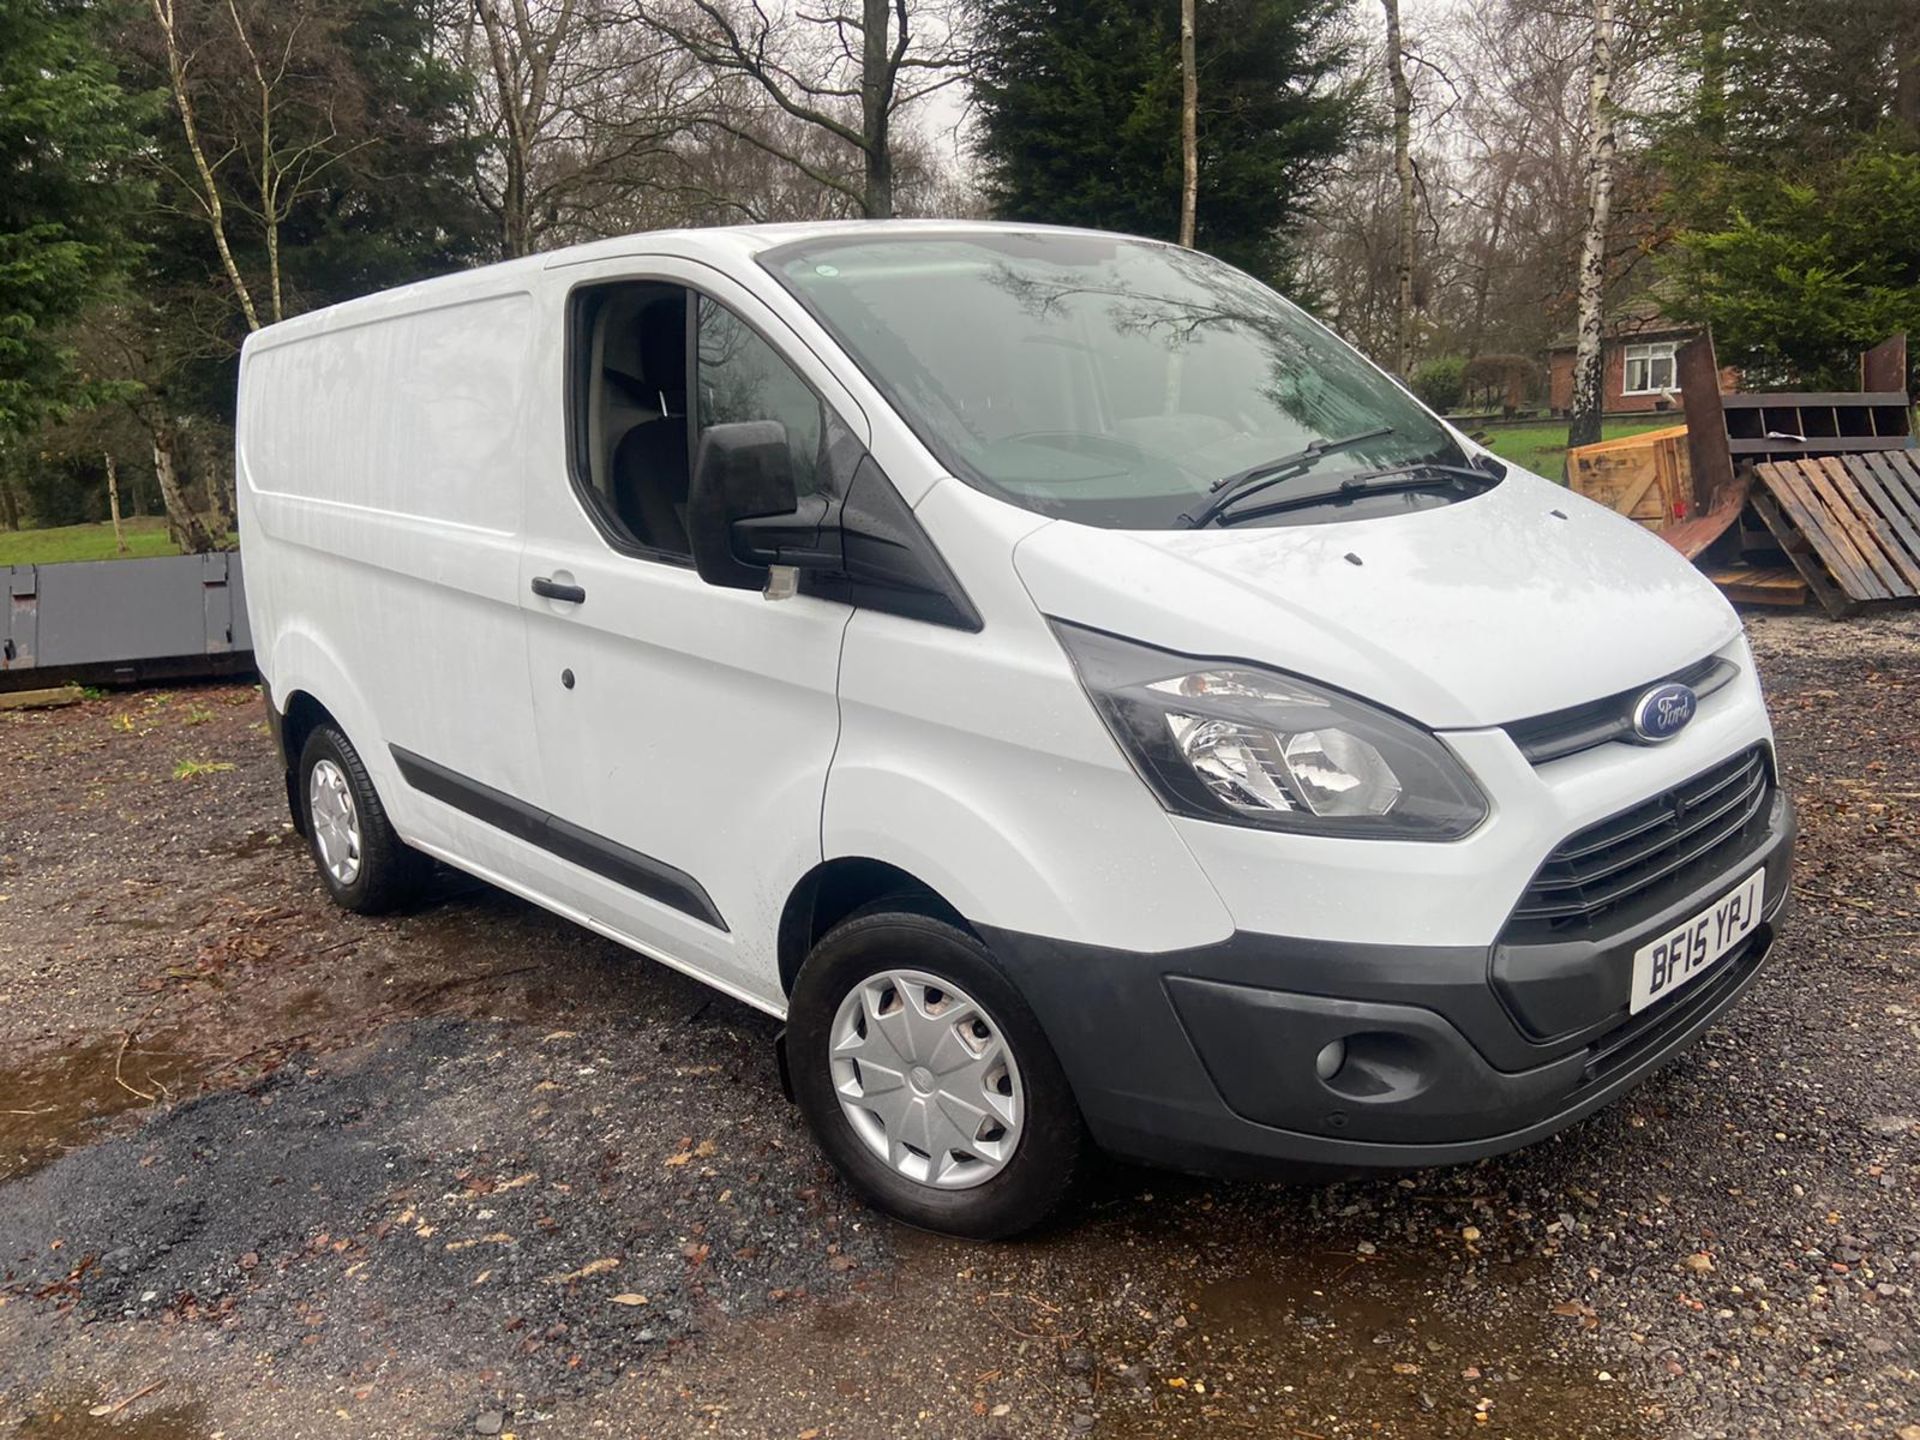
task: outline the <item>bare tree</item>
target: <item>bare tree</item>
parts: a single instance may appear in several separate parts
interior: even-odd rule
[[[635,209],[635,192],[651,192],[688,134],[688,101],[705,80],[700,68],[680,47],[636,20],[628,0],[453,0],[438,22],[453,55],[474,79],[473,140],[478,141],[474,191],[497,220],[501,254],[509,258],[610,233]]]
[[[472,0],[473,13],[483,28],[501,134],[500,153],[502,174],[495,208],[500,218],[502,253],[510,258],[532,253],[535,229],[530,190],[535,151],[553,115],[549,105],[555,67],[578,37],[576,0],[561,0],[557,5],[537,7],[527,0]]]
[[[1401,55],[1412,99],[1409,154],[1414,191],[1412,276],[1402,277],[1405,213],[1393,149],[1392,89],[1380,26],[1354,74],[1374,96],[1378,140],[1354,152],[1317,196],[1304,278],[1340,331],[1391,367],[1400,353],[1401,282],[1411,278],[1415,355],[1524,356],[1538,361],[1573,340],[1585,229],[1591,122],[1592,0],[1478,0],[1434,13],[1419,37],[1402,30]],[[1657,110],[1672,88],[1653,46],[1652,22],[1622,11],[1615,0],[1611,110],[1618,128],[1605,263],[1605,309],[1616,315],[1627,305],[1643,305],[1665,230],[1658,211],[1660,175],[1637,157],[1632,117]],[[1529,388],[1550,372],[1538,364]]]
[[[356,147],[342,141],[334,110],[343,97],[343,79],[328,50],[340,17],[321,0],[288,4],[257,0],[149,0],[153,31],[188,161],[183,174],[157,151],[157,163],[205,223],[238,315],[249,332],[286,318],[288,302],[282,271],[281,233],[296,205],[319,189],[324,172]],[[177,544],[190,551],[218,548],[231,528],[230,479],[207,487],[207,506],[195,505],[182,478],[183,455],[197,440],[165,401],[156,348],[144,345],[143,363],[115,370],[130,377],[144,376],[145,399],[134,408],[149,430],[156,482]],[[264,291],[244,272],[235,243],[250,222],[266,258]],[[207,326],[215,353],[232,353],[217,321]]]
[[[1196,0],[1182,0],[1180,26],[1182,85],[1181,129],[1183,170],[1179,232],[1179,244],[1191,249],[1195,242],[1198,179],[1196,26],[1195,19]]]
[[[1404,377],[1411,372],[1414,344],[1414,274],[1416,231],[1416,204],[1415,175],[1411,150],[1413,95],[1407,76],[1399,0],[1383,0],[1387,26],[1386,59],[1393,118],[1393,163],[1398,185],[1398,242],[1395,371]]]
[[[195,51],[183,40],[175,0],[149,0],[163,48],[171,95],[182,127],[197,182],[185,185],[202,207],[210,234],[229,284],[250,330],[260,329],[261,320],[249,286],[241,273],[228,240],[225,200],[198,123],[193,70]]]
[[[1596,443],[1602,435],[1604,308],[1616,140],[1616,117],[1612,94],[1614,79],[1614,27],[1612,0],[1593,0],[1589,102],[1589,133],[1586,153],[1587,215],[1578,279],[1578,310],[1572,411],[1568,446]]]
[[[236,45],[245,62],[243,85],[250,81],[257,122],[252,131],[235,126],[234,148],[243,161],[253,198],[248,206],[263,236],[268,272],[269,323],[277,322],[287,315],[281,260],[281,230],[300,201],[317,190],[322,174],[361,145],[343,142],[336,122],[333,93],[325,87],[301,86],[297,94],[293,72],[304,32],[317,18],[294,7],[251,6],[244,19],[238,0],[224,0]],[[296,105],[310,112],[297,127],[282,125],[283,111]],[[256,27],[263,31],[257,44],[252,32]],[[218,190],[209,178],[209,191]]]
[[[904,111],[929,95],[966,77],[966,54],[951,12],[927,0],[829,0],[817,6],[773,7],[764,0],[675,0],[642,14],[648,24],[680,46],[711,73],[715,82],[702,108],[700,123],[754,144],[850,202],[865,218],[890,218],[896,210],[894,126]],[[755,98],[845,148],[860,163],[858,179],[819,163],[808,147],[793,144],[790,130],[750,123]]]

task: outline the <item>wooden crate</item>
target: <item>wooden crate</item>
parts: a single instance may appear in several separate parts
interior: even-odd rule
[[[1680,425],[1573,449],[1567,453],[1567,480],[1571,489],[1658,532],[1693,510],[1692,476],[1687,444],[1687,426]]]

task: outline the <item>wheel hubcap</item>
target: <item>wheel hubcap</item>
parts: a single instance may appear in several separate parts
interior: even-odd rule
[[[863,1142],[895,1171],[919,1183],[942,1189],[968,1188],[992,1178],[1013,1158],[1024,1119],[1024,1093],[1018,1067],[997,1021],[978,1002],[946,980],[918,971],[891,970],[867,978],[843,999],[831,1028],[831,1075],[844,1114]]]
[[[321,759],[314,766],[309,779],[309,817],[314,839],[323,867],[337,884],[348,887],[356,879],[361,867],[361,834],[354,800],[344,774],[331,759]]]

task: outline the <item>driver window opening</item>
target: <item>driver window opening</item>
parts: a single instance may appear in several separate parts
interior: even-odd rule
[[[582,487],[616,537],[642,548],[677,557],[690,556],[686,525],[690,472],[687,360],[688,290],[656,282],[628,282],[590,290],[578,299],[576,334],[576,467]]]

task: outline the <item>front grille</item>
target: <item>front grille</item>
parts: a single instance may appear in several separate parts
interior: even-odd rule
[[[1583,704],[1509,723],[1504,727],[1530,762],[1539,765],[1614,741],[1635,739],[1632,715],[1636,699],[1654,685],[1676,682],[1689,686],[1701,700],[1727,686],[1740,673],[1733,662],[1710,655],[1692,665],[1645,685]]]
[[[1653,908],[1670,896],[1677,897],[1732,861],[1754,840],[1749,827],[1762,823],[1773,787],[1765,747],[1755,746],[1664,793],[1575,834],[1553,851],[1527,888],[1508,928],[1508,938],[1573,938],[1614,910],[1643,901]]]

